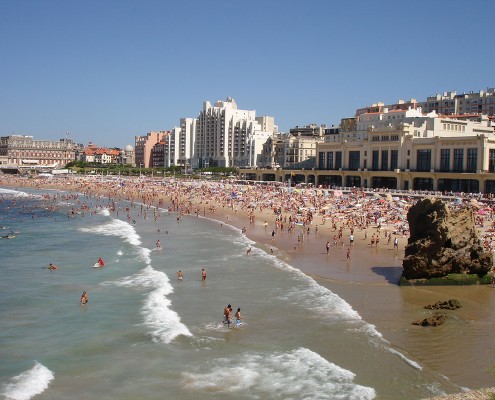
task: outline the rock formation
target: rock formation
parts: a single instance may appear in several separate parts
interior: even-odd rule
[[[414,325],[427,326],[438,326],[443,324],[446,320],[446,316],[442,314],[436,314],[436,315],[413,322]]]
[[[452,300],[444,301],[439,301],[434,304],[430,304],[423,307],[426,309],[442,309],[455,310],[462,307],[459,301],[454,299],[450,299]]]
[[[450,210],[444,202],[438,199],[432,199],[426,198],[419,201],[409,209],[407,216],[410,229],[410,235],[403,262],[403,277],[408,280],[444,277],[451,273],[468,274],[475,274],[482,278],[489,272],[493,265],[492,254],[484,250],[480,243],[474,220],[474,213],[475,209],[470,206],[459,210]]]

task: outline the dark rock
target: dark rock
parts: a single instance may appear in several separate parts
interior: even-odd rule
[[[443,309],[454,310],[462,307],[462,306],[458,300],[452,299],[451,300],[445,301],[439,301],[434,304],[427,305],[423,308],[428,309]]]
[[[403,262],[403,277],[408,280],[415,279],[428,279],[438,277],[444,277],[451,273],[464,274],[475,274],[482,278],[491,270],[493,263],[492,253],[484,250],[480,243],[474,219],[474,208],[468,207],[452,212],[442,200],[425,198],[419,201],[409,209],[407,216],[410,230],[410,236],[405,251],[405,256]]]
[[[430,317],[420,320],[413,322],[414,325],[427,326],[438,326],[443,324],[446,320],[446,316],[442,314],[437,314]]]

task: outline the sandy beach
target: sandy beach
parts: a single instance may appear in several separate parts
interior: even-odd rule
[[[176,211],[179,218],[190,217],[207,217],[219,220],[219,229],[223,229],[223,224],[229,224],[243,230],[246,236],[267,252],[272,253],[313,278],[349,303],[364,319],[375,326],[385,339],[420,364],[439,374],[446,376],[460,387],[472,389],[495,386],[495,366],[491,332],[495,324],[495,317],[491,310],[495,307],[494,290],[491,286],[439,287],[399,287],[398,282],[402,272],[402,260],[408,236],[406,215],[410,202],[389,199],[385,194],[375,196],[357,192],[352,200],[340,195],[336,198],[303,191],[284,193],[268,188],[249,189],[227,184],[222,187],[207,183],[200,186],[178,182],[168,184],[126,180],[124,185],[110,181],[99,181],[93,178],[69,178],[61,180],[22,179],[3,175],[0,179],[0,186],[50,188],[96,194],[116,200],[127,199]],[[458,299],[463,308],[448,312],[447,322],[439,328],[416,327],[412,322],[434,313],[424,309],[425,305],[448,299]],[[492,244],[488,227],[493,223],[493,212],[489,209],[480,221],[480,231],[486,238],[487,246]],[[247,247],[246,257],[251,256]]]

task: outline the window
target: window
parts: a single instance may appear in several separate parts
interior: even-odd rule
[[[342,152],[340,151],[336,151],[335,154],[335,169],[339,169],[342,168]]]
[[[390,138],[391,141],[397,141],[399,140],[399,136],[397,135],[391,135]]]
[[[398,150],[391,150],[391,166],[390,164],[391,170],[394,170],[398,168]]]
[[[495,149],[489,149],[489,172],[493,173],[494,171],[495,173]]]
[[[333,152],[327,152],[327,162],[326,169],[328,170],[332,170],[333,168]]]
[[[360,151],[350,151],[349,154],[349,169],[352,170],[357,170],[360,166]]]
[[[388,170],[388,150],[382,150],[381,155],[381,170],[384,171]]]
[[[477,148],[471,148],[467,149],[467,172],[472,172],[472,173],[476,172],[477,166]]]
[[[319,152],[318,157],[318,168],[320,169],[324,169],[325,157],[325,152]]]
[[[429,149],[420,149],[422,150],[417,150],[417,170],[423,172],[430,171],[431,169],[431,150]]]
[[[379,169],[379,151],[377,150],[373,150],[372,153],[372,170],[376,170],[375,171]]]
[[[441,149],[440,160],[440,171],[443,172],[449,172],[450,168],[450,149]]]
[[[453,172],[463,172],[463,149],[454,149]]]

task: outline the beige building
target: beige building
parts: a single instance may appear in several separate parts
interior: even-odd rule
[[[325,133],[327,129],[326,125],[319,126],[315,124],[312,124],[302,127],[297,126],[291,129],[289,134],[276,134],[269,138],[263,145],[262,151],[257,166],[269,168],[286,168],[292,166],[299,166],[303,163],[310,161],[311,162],[315,161],[317,144],[324,141]]]
[[[420,108],[427,113],[435,111],[437,114],[450,115],[461,115],[474,114],[479,115],[483,114],[491,116],[495,115],[495,88],[488,88],[485,90],[480,90],[477,92],[472,92],[459,94],[455,91],[450,91],[427,97],[425,101],[419,101],[412,99],[408,101],[400,100],[393,104],[386,105],[382,102],[375,103],[367,107],[361,108],[356,110],[356,117],[366,113],[382,112],[386,109],[391,110],[404,110]]]
[[[474,120],[439,116],[435,113],[424,114],[419,109],[385,111],[376,113],[365,113],[356,118],[356,130],[342,131],[333,135],[326,135],[325,142],[317,144],[316,170],[304,171],[243,171],[247,179],[287,181],[292,175],[292,181],[308,183],[324,187],[355,187],[388,189],[495,193],[495,123],[486,116],[479,116]]]

